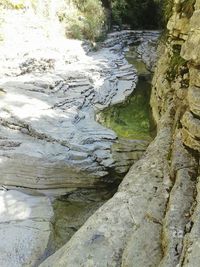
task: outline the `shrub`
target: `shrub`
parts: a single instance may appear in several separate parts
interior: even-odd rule
[[[72,38],[81,39],[85,38],[94,41],[101,37],[103,27],[106,22],[106,19],[103,7],[102,6],[101,1],[97,0],[73,0],[73,4],[68,4],[66,9],[59,12],[58,15],[61,21],[65,24],[66,30],[67,35]]]
[[[113,23],[121,26],[123,22],[122,17],[126,14],[127,10],[127,6],[128,6],[125,0],[113,0],[112,3],[112,17]]]
[[[36,1],[37,0],[1,0],[0,2],[0,6],[4,8],[15,9],[21,9],[26,8],[26,6],[30,4],[34,5]]]
[[[172,15],[173,10],[174,0],[164,0],[163,4],[163,8],[164,22],[167,23],[169,19]]]
[[[112,7],[113,21],[119,25],[123,23],[128,24],[134,28],[140,28],[144,29],[144,28],[148,29],[157,28],[160,26],[160,16],[161,0],[112,0]]]

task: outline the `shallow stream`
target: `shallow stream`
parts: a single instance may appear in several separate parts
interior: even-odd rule
[[[100,115],[99,121],[105,126],[115,131],[119,138],[143,140],[150,141],[154,135],[155,130],[152,123],[149,102],[150,98],[151,80],[151,73],[146,70],[145,66],[140,57],[136,52],[137,46],[132,46],[126,56],[128,62],[136,67],[138,74],[138,82],[134,91],[124,103],[115,105],[103,111]],[[112,195],[116,192],[116,188],[113,190],[102,191],[92,190],[79,190],[55,200],[53,204],[54,212],[55,215],[53,224],[53,235],[48,254],[51,254],[67,242],[72,236],[84,223],[103,203],[112,197]]]
[[[120,138],[146,140],[151,141],[155,133],[155,128],[152,121],[151,116],[151,112],[149,102],[150,102],[151,84],[151,74],[146,68],[140,57],[136,51],[138,46],[132,46],[126,56],[129,63],[134,65],[137,70],[138,76],[138,82],[136,87],[133,92],[124,103],[118,104],[108,108],[101,113],[99,117],[99,121],[105,126],[115,131]]]

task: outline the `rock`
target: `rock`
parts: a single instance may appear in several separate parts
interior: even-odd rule
[[[196,139],[200,138],[200,120],[197,119],[193,117],[192,113],[188,112],[186,112],[183,117],[182,119],[182,123],[183,127],[185,127],[190,133],[192,137],[193,135],[193,138],[198,138]]]
[[[0,147],[0,159],[2,168],[0,180],[0,184],[7,186],[22,186],[37,189],[52,189],[96,187],[102,185],[103,181],[116,182],[109,174],[113,167],[111,148],[116,139],[115,133],[99,124],[95,121],[96,112],[109,106],[123,101],[129,96],[136,86],[137,80],[136,70],[126,61],[123,49],[126,44],[119,41],[140,38],[142,42],[157,38],[160,32],[155,31],[123,31],[110,34],[102,49],[96,52],[85,53],[82,42],[73,40],[67,40],[59,33],[58,39],[48,37],[43,27],[44,22],[39,19],[36,15],[30,18],[27,13],[13,10],[6,13],[3,27],[11,26],[14,20],[11,20],[11,15],[17,22],[12,26],[16,47],[11,49],[10,36],[6,33],[4,45],[0,47],[2,54],[0,62],[0,76],[2,77],[0,86],[3,90],[1,95],[0,114],[0,137],[2,141]],[[42,42],[38,42],[38,33]],[[113,40],[112,46],[109,37]],[[31,41],[28,36],[32,36]]]
[[[119,266],[122,260],[123,266],[130,266],[128,262],[134,262],[135,266],[156,266],[161,259],[162,253],[160,241],[161,227],[160,221],[163,217],[166,203],[165,188],[163,182],[163,178],[167,176],[167,157],[170,146],[171,138],[171,131],[165,120],[166,125],[158,134],[157,138],[149,147],[144,157],[135,164],[133,166],[121,184],[117,193],[96,212],[87,221],[75,234],[68,243],[42,263],[40,267],[53,266],[67,266],[71,267],[82,266],[113,266]],[[148,233],[148,238],[138,238],[147,228],[154,234],[150,235]],[[126,255],[122,253],[127,246]],[[152,251],[154,247],[154,257],[152,257]],[[163,165],[166,171],[163,173]],[[138,244],[139,240],[142,242]],[[129,257],[126,256],[128,252]],[[141,253],[141,247],[143,252]]]
[[[199,88],[194,86],[190,86],[188,93],[188,99],[190,107],[190,109],[192,112],[198,116],[200,116],[200,103],[199,105],[200,97],[200,92]]]
[[[199,180],[198,178],[197,188],[198,192],[197,193],[196,202],[196,206],[194,209],[194,213],[191,219],[190,223],[188,223],[188,233],[185,235],[184,244],[181,260],[182,260],[182,266],[187,267],[185,266],[189,267],[198,266],[199,253],[200,237],[199,239],[200,233],[199,217],[200,211],[200,204],[199,196],[200,198],[199,191]]]
[[[112,150],[113,160],[115,161],[114,168],[116,172],[117,173],[122,174],[126,174],[132,165],[138,160],[139,160],[146,150],[149,144],[149,142],[141,140],[128,140],[119,138],[114,144],[113,143]]]
[[[199,21],[200,19],[200,10],[196,10],[193,14],[193,15],[190,21],[190,25],[188,22],[188,24],[190,27],[190,31],[187,39],[185,43],[183,44],[181,52],[181,55],[184,59],[193,61],[195,64],[199,65],[200,63],[200,53],[198,48],[200,43]]]
[[[191,207],[194,201],[195,183],[194,179],[192,178],[195,174],[197,166],[197,163],[192,154],[187,151],[183,146],[180,133],[175,136],[173,145],[172,149],[171,168],[172,173],[175,182],[172,189],[170,193],[170,197],[168,202],[167,211],[165,217],[163,221],[163,233],[162,240],[164,252],[164,256],[159,266],[159,267],[166,266],[176,266],[179,264],[182,250],[183,248],[183,241],[185,233],[185,228],[189,221],[189,216]]]
[[[141,57],[142,61],[144,62],[147,69],[148,70],[152,72],[154,72],[155,67],[156,65],[158,53],[157,52],[157,47],[158,41],[157,43],[157,38],[153,38],[145,42],[142,42],[138,47],[137,51]]]
[[[0,236],[1,240],[0,247],[0,265],[7,267],[36,266],[43,259],[48,247],[51,231],[51,223],[50,221],[53,215],[53,211],[49,199],[43,196],[32,196],[13,190],[8,191],[0,191],[0,224],[1,222],[0,231]]]

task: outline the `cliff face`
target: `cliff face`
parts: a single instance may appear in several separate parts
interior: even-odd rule
[[[167,37],[163,40],[161,40],[161,47],[162,55],[158,63],[154,77],[153,84],[153,89],[151,101],[154,117],[157,123],[169,104],[175,101],[175,110],[176,114],[175,119],[175,123],[182,122],[176,127],[182,135],[182,142],[188,147],[196,151],[200,151],[200,144],[199,140],[200,134],[200,89],[200,73],[199,69],[200,65],[200,1],[198,0],[194,3],[196,1],[186,1],[176,0],[173,9],[173,13],[167,25],[168,31]]]
[[[154,117],[158,127],[157,137],[148,148],[144,157],[133,166],[120,186],[118,192],[94,214],[64,247],[42,263],[43,267],[54,266],[94,266],[103,267],[107,266],[118,267],[154,267],[199,266],[200,248],[200,184],[199,177],[200,127],[200,14],[200,0],[189,0],[185,1],[174,0],[172,15],[167,25],[168,33],[161,39],[159,49],[160,57],[154,75],[151,102]]]
[[[154,117],[157,123],[166,112],[171,105],[172,116],[172,143],[168,159],[170,171],[171,189],[168,201],[165,217],[163,221],[162,241],[163,253],[163,257],[159,266],[198,266],[199,252],[198,247],[200,243],[200,228],[199,219],[200,199],[199,192],[200,186],[198,177],[199,173],[200,131],[200,1],[187,1],[175,0],[173,6],[173,13],[167,24],[168,33],[161,39],[159,51],[161,55],[156,67],[153,83],[151,102]]]

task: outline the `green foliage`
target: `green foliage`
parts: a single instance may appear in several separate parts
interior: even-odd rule
[[[173,81],[178,75],[184,74],[185,70],[187,70],[187,61],[183,59],[180,55],[180,47],[181,46],[177,45],[173,47],[173,53],[171,57],[169,65],[169,69],[167,73],[167,78],[169,81]]]
[[[113,0],[112,3],[112,18],[114,23],[121,26],[123,21],[122,22],[122,17],[125,16],[126,12],[127,12],[127,8],[128,6],[125,0]]]
[[[128,24],[132,26],[134,28],[147,28],[145,29],[159,28],[160,18],[160,14],[161,4],[160,0],[112,0],[112,7],[113,21],[114,23],[119,25],[124,24]]]
[[[162,6],[163,12],[164,18],[163,18],[165,23],[167,23],[169,19],[172,15],[173,10],[174,0],[164,0],[163,3],[163,8]]]
[[[65,24],[66,28],[67,35],[72,38],[81,39],[85,38],[94,41],[101,37],[102,33],[102,29],[106,21],[104,10],[103,8],[100,0],[73,0],[73,4],[68,8],[59,13],[58,15],[61,21]]]
[[[21,9],[26,8],[27,4],[35,5],[36,4],[36,0],[1,0],[0,2],[0,6],[4,8],[11,9]]]

